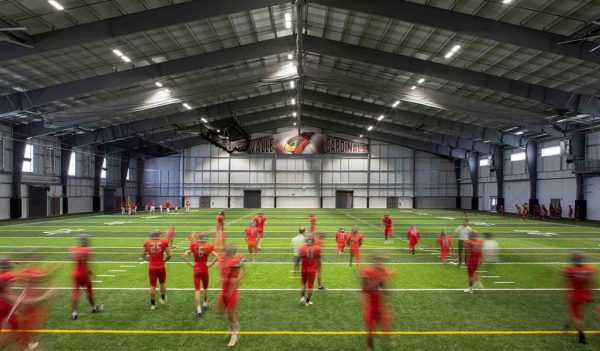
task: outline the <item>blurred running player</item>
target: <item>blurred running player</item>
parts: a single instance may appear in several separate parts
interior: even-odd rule
[[[521,207],[517,204],[515,204],[516,210],[516,215],[517,217],[521,217],[522,215],[522,211]]]
[[[172,248],[175,235],[176,235],[174,227],[171,223],[168,228],[165,236],[165,240],[166,240],[169,246],[169,248]]]
[[[263,214],[263,211],[258,211],[257,215],[253,218],[253,220],[256,226],[257,232],[259,237],[258,242],[258,249],[261,249],[261,246],[264,235],[264,226],[266,222],[266,219]]]
[[[17,297],[14,296],[10,286],[16,281],[16,276],[11,272],[12,268],[12,265],[9,259],[5,257],[0,257],[0,331],[2,330],[3,324],[7,323],[10,324],[12,331],[17,331],[19,328],[19,321],[15,312],[17,301]]]
[[[75,264],[74,270],[72,272],[72,276],[74,287],[71,298],[72,304],[72,310],[71,319],[75,321],[78,317],[78,308],[80,292],[80,287],[85,287],[91,308],[91,313],[97,313],[103,310],[103,305],[97,305],[94,298],[91,278],[92,274],[89,265],[90,258],[93,251],[89,246],[90,244],[90,236],[85,234],[77,236],[78,246],[71,247],[70,252]]]
[[[523,220],[528,220],[529,218],[529,208],[527,203],[524,203],[523,206],[523,211],[522,216]]]
[[[155,213],[156,206],[156,202],[154,199],[151,203],[150,211],[148,212],[152,213]]]
[[[499,215],[504,219],[505,217],[505,210],[504,205],[498,205],[498,210],[497,210]]]
[[[167,213],[171,213],[170,212],[171,203],[170,200],[167,199],[165,202],[165,206],[166,210]]]
[[[409,252],[411,252],[414,256],[415,252],[415,248],[419,241],[421,237],[421,232],[417,229],[415,224],[413,224],[409,229],[407,232],[407,238],[409,242]]]
[[[563,268],[563,274],[565,278],[565,283],[570,290],[567,292],[567,296],[570,310],[570,319],[564,326],[565,331],[569,326],[570,322],[573,322],[578,332],[577,342],[583,344],[588,344],[584,332],[584,306],[593,301],[593,290],[594,276],[596,272],[596,268],[586,264],[582,253],[574,252],[571,257],[572,265]]]
[[[384,237],[385,239],[384,244],[388,244],[388,238],[390,239],[390,243],[393,236],[393,227],[392,218],[387,212],[382,219],[382,223],[384,228]]]
[[[220,253],[223,251],[226,241],[226,233],[221,229],[219,229],[215,232],[214,237],[214,244],[216,252]]]
[[[385,267],[383,259],[377,253],[372,256],[374,261],[373,266],[360,269],[360,275],[362,291],[361,305],[367,331],[367,345],[369,351],[374,351],[374,332],[378,324],[384,333],[391,331],[392,325],[392,314],[385,295],[385,290],[391,281],[392,276],[392,272]]]
[[[161,234],[159,230],[153,230],[150,235],[150,240],[145,241],[142,253],[142,258],[149,262],[150,299],[151,305],[151,311],[156,309],[155,302],[157,279],[160,285],[160,303],[165,306],[166,302],[166,273],[165,262],[171,258],[168,242],[161,239]]]
[[[480,289],[483,289],[483,286],[476,271],[478,266],[482,261],[482,255],[483,241],[477,238],[477,232],[471,231],[469,238],[465,243],[465,254],[467,258],[467,267],[468,279],[469,287],[463,291],[469,293],[473,294],[473,285]]]
[[[361,259],[360,251],[360,247],[362,246],[363,237],[362,233],[358,232],[358,226],[354,225],[348,240],[350,248],[350,258],[349,265],[352,266],[353,261],[355,258],[356,263],[360,263]]]
[[[224,230],[224,225],[225,215],[224,211],[219,211],[216,217],[216,222],[217,220],[216,227],[217,233],[219,230],[222,231]]]
[[[316,279],[317,279],[318,287],[319,290],[326,290],[326,289],[322,283],[322,262],[323,261],[319,260]],[[323,232],[319,232],[315,234],[314,245],[320,247],[322,252],[322,248],[325,242],[325,235]]]
[[[311,300],[313,292],[314,283],[320,263],[321,255],[321,247],[317,245],[314,245],[314,239],[310,237],[306,240],[306,244],[299,248],[299,256],[296,260],[301,260],[302,264],[301,269],[301,295],[300,304],[307,307],[313,304]]]
[[[126,206],[125,201],[122,200],[120,204],[121,214],[124,215],[125,215],[126,211]]]
[[[458,256],[459,266],[460,266],[467,261],[467,256],[465,252],[463,261],[463,257],[464,245],[469,238],[469,234],[474,230],[469,226],[469,222],[466,218],[463,220],[463,224],[455,229],[455,233],[458,237]]]
[[[257,252],[258,234],[258,230],[257,230],[255,222],[253,221],[254,222],[250,222],[249,226],[245,228],[245,240],[247,244],[249,254],[252,262],[254,263],[255,261],[255,257]]]
[[[179,207],[179,203],[180,202],[176,201],[175,200],[174,207],[175,212],[177,212]]]
[[[454,252],[453,241],[452,237],[448,236],[445,228],[440,234],[437,240],[437,242],[440,248],[441,260],[443,264],[446,264],[448,253],[453,254]]]
[[[235,346],[238,340],[239,325],[237,313],[238,295],[239,284],[246,272],[242,270],[243,266],[243,259],[241,255],[236,254],[236,249],[232,244],[227,244],[224,250],[224,254],[220,256],[218,260],[221,273],[221,292],[217,304],[217,311],[220,315],[226,311],[228,320],[230,324],[231,337],[228,347]]]
[[[336,233],[337,253],[339,255],[342,253],[348,242],[348,237],[347,233],[345,233],[344,227],[340,226],[338,232]]]
[[[309,220],[310,226],[309,224],[309,229],[308,233],[310,233],[314,234],[316,230],[316,218],[314,214],[312,213],[310,213],[309,216]]]
[[[189,245],[189,249],[183,254],[183,258],[193,270],[193,279],[195,291],[196,317],[202,317],[202,307],[204,307],[205,311],[208,309],[208,296],[209,274],[208,268],[215,264],[219,254],[215,250],[214,246],[207,243],[209,237],[208,233],[195,233],[197,240]],[[203,305],[200,304],[200,286],[201,282],[203,289]],[[209,255],[213,254],[214,260],[209,265],[207,264]],[[188,257],[189,254],[193,254],[194,258],[194,264],[191,263]]]
[[[488,232],[483,234],[484,235],[484,239],[482,247],[482,252],[483,256],[482,259],[483,263],[495,263],[499,262],[499,257],[500,249],[497,241],[493,239],[493,234]]]
[[[292,247],[294,254],[294,273],[298,272],[299,256],[300,255],[299,251],[300,247],[301,247],[306,244],[305,229],[304,227],[300,227],[298,231],[298,233],[293,239],[292,237],[291,246]]]

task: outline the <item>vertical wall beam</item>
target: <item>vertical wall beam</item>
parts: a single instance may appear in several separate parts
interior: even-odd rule
[[[479,205],[478,207],[479,201],[478,191],[479,185],[478,179],[479,173],[479,164],[478,166],[479,154],[475,152],[468,155],[468,163],[472,186],[472,193],[471,210],[479,210]]]
[[[227,191],[227,208],[231,208],[231,153],[228,153],[228,172]]]
[[[273,193],[274,199],[274,208],[277,208],[277,153],[274,153],[273,155],[272,162],[272,166],[274,182],[273,187],[274,195]]]
[[[370,191],[371,171],[371,139],[368,139],[368,148],[367,163],[368,161],[367,168],[367,208],[370,208]],[[387,198],[386,200],[386,205],[387,203]]]
[[[69,213],[68,190],[68,182],[69,174],[68,176],[69,167],[72,155],[72,151],[73,147],[72,144],[64,142],[64,138],[60,138],[61,140],[61,171],[60,176],[62,188],[62,211],[63,215]]]
[[[144,159],[140,158],[136,160],[136,199],[139,203],[140,207],[142,203],[142,195],[143,177],[144,173],[145,163]]]
[[[121,152],[120,157],[120,181],[122,200],[126,202],[126,192],[127,174],[129,167],[130,160],[127,152]]]
[[[416,175],[416,149],[413,149],[412,166],[412,176],[413,196],[413,201],[412,208],[417,208],[417,200]]]
[[[587,220],[587,201],[585,197],[585,176],[582,174],[576,174],[576,195],[575,208],[576,218],[580,220]],[[586,155],[586,133],[579,133],[574,135],[571,141],[571,148],[573,156],[573,166],[579,162],[585,161]]]
[[[455,205],[456,209],[461,209],[462,207],[461,184],[462,164],[462,160],[460,159],[455,159],[454,162],[455,171],[456,185],[457,190],[456,199],[456,203]]]
[[[530,190],[529,207],[530,213],[534,213],[534,209],[539,203],[537,192],[538,175],[537,168],[537,142],[533,141],[529,141],[526,146],[526,156],[528,175],[529,176]]]
[[[22,170],[26,144],[27,135],[25,129],[25,128],[18,126],[13,128],[13,138],[12,142],[13,146],[12,179],[11,187],[10,210],[10,219],[22,218],[22,197],[21,192],[22,174]]]
[[[100,185],[101,181],[101,174],[103,161],[105,156],[104,149],[102,146],[97,146],[95,151],[94,162],[94,177],[93,202],[92,206],[93,212],[100,212],[101,210]]]
[[[501,146],[497,146],[495,152],[493,156],[493,168],[495,173],[497,185],[497,195],[498,207],[496,210],[501,206],[505,207],[504,194],[504,151]]]

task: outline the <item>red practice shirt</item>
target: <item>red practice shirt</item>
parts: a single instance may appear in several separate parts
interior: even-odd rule
[[[255,223],[257,228],[263,229],[266,222],[266,218],[263,216],[255,216],[253,219],[253,220]]]
[[[195,242],[190,245],[189,249],[194,255],[195,264],[194,269],[202,271],[208,270],[207,262],[209,254],[215,250],[213,245],[208,244],[204,243]]]
[[[144,247],[149,256],[150,268],[164,268],[165,266],[164,257],[164,253],[168,247],[168,242],[164,240],[159,240],[153,239],[155,240],[148,240],[144,243]]]
[[[317,271],[320,260],[321,251],[321,247],[316,245],[302,245],[299,250],[299,255],[302,259],[302,272],[315,272]]]
[[[75,262],[75,266],[73,271],[75,275],[82,276],[87,275],[89,270],[88,267],[88,262],[90,257],[93,252],[92,248],[81,246],[75,246],[70,249],[71,255]]]
[[[258,233],[258,231],[256,227],[247,227],[245,231],[245,237],[247,241],[248,245],[255,245],[257,241]]]

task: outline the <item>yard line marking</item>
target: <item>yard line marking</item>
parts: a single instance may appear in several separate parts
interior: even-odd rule
[[[359,218],[349,214],[341,211],[342,210],[336,209],[336,212],[342,213],[343,214],[360,222],[367,225],[368,226],[375,228],[379,230],[382,229],[377,226],[367,222]]]
[[[104,281],[97,280],[93,280],[90,282],[95,283],[101,283]]]
[[[487,263],[491,265],[568,265],[573,263],[565,261],[566,262],[505,262]],[[13,262],[26,263],[65,263],[72,264],[73,260],[16,260]],[[386,265],[438,265],[442,266],[441,262],[386,262]],[[255,262],[254,265],[292,265],[294,262],[280,261],[265,261],[261,262]],[[95,264],[142,264],[148,262],[116,261],[94,261]],[[322,264],[329,265],[348,265],[348,262],[322,262]],[[175,264],[187,264],[184,262],[167,262],[166,265]],[[600,262],[587,262],[587,264],[596,265],[600,265]],[[358,265],[369,265],[369,263],[354,263]],[[451,262],[449,263],[456,264],[455,262]]]
[[[126,265],[122,265],[119,267],[124,268],[134,268],[137,266]]]
[[[232,331],[220,330],[135,330],[113,329],[34,329],[30,330],[18,330],[15,332],[24,333],[49,334],[94,334],[151,335],[230,335]],[[488,330],[475,331],[471,330],[465,331],[456,330],[452,331],[442,331],[403,331],[375,332],[372,334],[383,335],[411,335],[415,336],[420,335],[564,335],[568,334],[573,335],[579,333],[576,331],[546,330],[504,330],[500,331]],[[302,335],[325,336],[346,336],[367,335],[367,331],[238,331],[238,335]],[[586,334],[600,334],[600,330],[586,330]],[[0,333],[10,333],[13,331],[3,329]]]
[[[494,284],[514,284],[514,282],[510,281],[497,281],[499,282],[494,282]]]
[[[126,270],[120,270],[112,269],[114,270],[109,270],[109,272],[126,272]]]
[[[551,292],[568,291],[573,290],[568,288],[490,288],[486,289],[473,289],[482,293],[489,292]],[[390,288],[381,290],[391,292],[463,292],[465,288]],[[239,291],[254,292],[298,292],[299,288],[240,288]],[[94,290],[119,291],[147,291],[148,287],[133,287],[126,288],[102,287],[94,288]],[[358,292],[362,291],[362,288],[327,288],[327,291],[334,292]],[[64,290],[68,291],[73,290],[73,287],[34,287],[28,289],[43,290]],[[169,291],[195,291],[195,288],[169,288]],[[210,291],[221,291],[221,288],[209,288]],[[13,287],[14,290],[22,290],[22,287]],[[600,291],[600,287],[592,290],[596,291]]]
[[[480,276],[483,278],[500,278],[500,276]]]
[[[478,270],[475,272],[480,273],[486,273],[489,271]]]
[[[98,274],[97,277],[115,277],[115,275],[106,275]]]

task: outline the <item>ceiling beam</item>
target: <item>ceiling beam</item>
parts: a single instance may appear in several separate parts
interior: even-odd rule
[[[282,37],[201,54],[155,64],[88,78],[23,92],[15,93],[0,97],[0,116],[36,107],[55,101],[106,89],[113,89],[123,86],[166,76],[234,63],[255,58],[279,54],[293,50],[295,43],[293,36]]]
[[[385,131],[385,133],[392,134],[416,140],[422,140],[438,144],[486,154],[493,154],[495,148],[494,144],[471,140],[471,139],[446,135],[434,132],[426,132],[397,124],[384,121],[377,121],[376,119],[358,116],[328,109],[320,108],[312,106],[304,106],[303,108],[306,114],[320,118],[333,119],[346,124],[353,124],[362,125],[363,133],[370,135],[373,131],[367,132],[366,127],[372,125],[375,131]]]
[[[261,8],[273,6],[286,2],[282,0],[229,0],[227,1],[193,1],[178,4],[111,18],[104,20],[39,34],[32,36],[29,44],[35,47],[31,49],[0,43],[0,61],[13,59],[28,55],[39,54],[54,50],[64,49],[72,46],[88,44],[93,42],[111,39],[136,33],[198,20]]]
[[[328,6],[360,12],[451,31],[472,36],[485,38],[526,48],[532,49],[600,64],[600,55],[590,51],[599,44],[585,41],[563,44],[558,43],[569,40],[569,37],[535,29],[458,12],[402,0],[315,0],[315,2]]]
[[[358,112],[359,111],[365,112],[374,116],[385,115],[386,119],[395,121],[407,123],[417,126],[424,126],[424,129],[430,128],[447,131],[453,135],[474,139],[488,140],[495,144],[503,144],[515,147],[521,147],[525,145],[529,139],[509,133],[505,133],[496,129],[477,126],[449,120],[437,117],[400,109],[391,109],[385,106],[358,100],[305,89],[304,94],[305,100],[323,104],[335,106]]]
[[[488,89],[521,97],[536,101],[552,106],[589,114],[593,116],[600,116],[600,98],[594,96],[569,92],[557,89],[496,76],[481,72],[473,71],[461,68],[394,54],[382,51],[312,36],[304,36],[304,46],[306,50],[330,56],[353,60],[384,67],[416,73]]]

